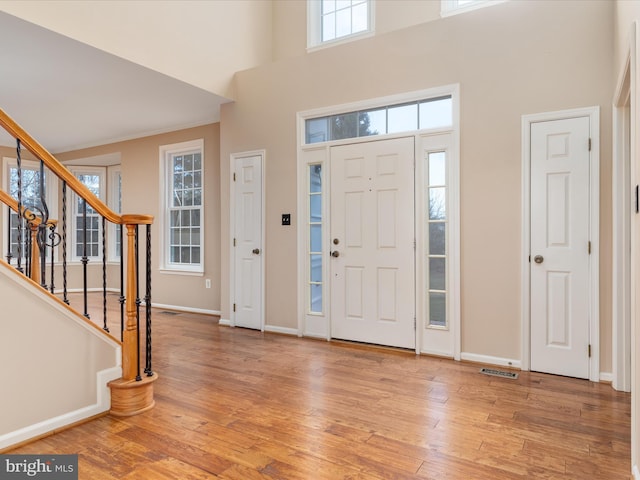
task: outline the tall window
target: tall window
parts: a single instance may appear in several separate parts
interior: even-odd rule
[[[160,147],[160,154],[163,165],[165,193],[164,225],[165,229],[165,245],[163,253],[163,268],[169,270],[203,272],[203,240],[204,236],[203,221],[203,171],[204,147],[203,140],[177,144]]]
[[[102,257],[102,217],[86,202],[86,216],[85,213],[85,201],[73,192],[72,196],[72,230],[74,233],[71,240],[72,243],[73,261],[80,261],[85,254],[90,259],[97,259]],[[101,167],[83,167],[79,168],[72,168],[72,171],[78,180],[84,185],[98,198],[104,199],[105,193],[105,168]],[[86,252],[85,249],[85,239],[86,241]]]
[[[372,31],[372,2],[368,0],[308,0],[308,46],[312,47],[337,41],[365,34]]]
[[[22,192],[22,205],[31,210],[38,216],[43,209],[43,205],[40,193],[40,163],[34,161],[22,160],[21,164],[22,168],[21,188]],[[18,172],[16,159],[10,158],[4,158],[4,188],[14,199],[18,200]],[[16,212],[10,211],[10,228],[6,222],[3,226],[4,238],[9,238],[10,245],[2,255],[7,255],[10,250],[13,259],[18,256],[18,216]],[[56,218],[56,191],[52,184],[53,176],[45,168],[43,182],[45,203],[51,218]],[[21,247],[20,254],[24,258],[25,253]],[[22,234],[24,239],[25,230]]]

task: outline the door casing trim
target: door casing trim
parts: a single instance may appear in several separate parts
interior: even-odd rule
[[[600,353],[599,294],[599,213],[600,203],[599,174],[600,164],[599,153],[600,149],[599,134],[599,106],[527,115],[522,115],[522,181],[521,185],[522,195],[522,207],[521,286],[521,317],[522,343],[521,366],[522,370],[530,370],[531,357],[530,316],[530,238],[531,206],[530,201],[531,127],[533,123],[589,116],[591,145],[590,160],[590,230],[591,252],[589,259],[589,338],[591,348],[591,356],[589,360],[589,380],[595,382],[600,380],[600,366],[599,357]]]
[[[235,206],[235,183],[233,178],[235,161],[240,158],[259,156],[261,159],[262,173],[261,184],[262,188],[261,205],[261,216],[262,220],[261,231],[261,242],[263,253],[260,257],[261,267],[261,272],[260,287],[261,293],[260,306],[261,310],[260,319],[260,330],[265,332],[265,241],[265,183],[266,149],[235,153],[230,154],[229,183],[229,222],[230,226],[229,237],[229,257],[231,260],[229,274],[229,302],[229,326],[236,327],[236,316],[232,306],[235,302],[235,280],[236,276],[235,267],[235,251],[233,243],[235,232],[236,223]]]

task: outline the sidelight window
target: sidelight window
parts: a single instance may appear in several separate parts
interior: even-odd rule
[[[427,182],[427,196],[428,204],[426,209],[427,215],[428,245],[426,254],[428,262],[427,282],[428,288],[428,326],[435,327],[447,327],[447,284],[448,266],[447,237],[448,223],[447,200],[447,155],[445,151],[427,152],[426,158]]]
[[[323,313],[323,288],[324,286],[322,273],[323,269],[323,261],[322,257],[323,247],[323,228],[322,205],[322,165],[319,164],[309,165],[308,186],[308,203],[309,207],[308,212],[309,246],[309,276],[308,280],[309,304],[309,312],[319,314]]]

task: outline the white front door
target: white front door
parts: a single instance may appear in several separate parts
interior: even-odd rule
[[[415,275],[414,226],[414,138],[402,138],[332,147],[330,155],[331,181],[331,308],[331,337],[406,348],[415,348]]]
[[[247,328],[262,329],[263,268],[262,221],[262,156],[257,154],[252,156],[235,158],[233,167],[234,177],[234,270],[235,274],[234,297],[234,325]]]
[[[590,159],[589,144],[590,122],[589,116],[569,119],[531,123],[531,256],[530,260],[531,350],[531,370],[589,379],[589,316],[590,292],[589,285],[590,223]]]

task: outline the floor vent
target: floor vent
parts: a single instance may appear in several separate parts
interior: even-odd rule
[[[170,315],[170,316],[174,315],[178,315],[180,313],[172,311],[165,311],[167,310],[159,312],[159,313],[165,315]]]
[[[516,379],[518,378],[518,374],[512,372],[506,371],[487,368],[481,368],[480,373],[487,375],[501,377],[505,378]]]

